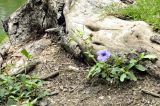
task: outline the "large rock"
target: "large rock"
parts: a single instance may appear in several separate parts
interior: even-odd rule
[[[57,27],[58,25],[57,19],[58,7],[57,7],[60,2],[61,1],[55,0],[28,0],[26,4],[20,8],[15,12],[7,19],[3,22],[3,25],[5,30],[8,34],[11,42],[13,44],[23,44],[30,41],[30,40],[34,39],[34,40],[44,35],[45,30],[48,28]]]
[[[42,38],[39,40],[30,42],[29,44],[25,44],[25,45],[18,47],[20,46],[10,46],[10,48],[7,53],[8,53],[6,58],[3,62],[2,67],[5,71],[7,74],[12,75],[18,75],[16,74],[27,72],[32,70],[39,64],[45,60],[44,57],[42,60],[43,55],[41,54],[44,50],[52,45],[51,39],[43,38]],[[32,58],[30,59],[27,58],[20,52],[24,49],[26,49],[29,54],[32,55]],[[1,56],[0,58],[0,66],[1,64]]]
[[[94,53],[102,49],[107,49],[111,51],[120,52],[126,52],[132,49],[142,48],[146,49],[152,53],[156,53],[159,58],[160,56],[160,46],[151,42],[150,37],[155,35],[155,33],[154,33],[149,25],[142,21],[129,21],[116,18],[111,16],[105,17],[100,17],[102,10],[101,10],[103,7],[112,3],[117,3],[122,6],[126,6],[118,0],[76,0],[78,1],[70,0],[65,0],[66,4],[64,9],[64,13],[66,21],[66,29],[68,33],[63,39],[63,41],[64,45],[68,45],[65,47],[72,52],[75,56],[79,56],[90,48],[92,48],[92,52]]]
[[[151,27],[143,21],[129,21],[116,18],[112,16],[102,17],[102,8],[113,3],[116,3],[121,6],[127,6],[120,1],[124,0],[29,0],[25,5],[10,16],[8,20],[4,21],[4,27],[6,31],[9,35],[11,43],[14,44],[23,44],[23,45],[13,50],[15,53],[12,52],[3,62],[3,67],[7,67],[5,65],[14,63],[15,68],[7,70],[9,71],[7,72],[13,74],[18,73],[24,69],[22,65],[27,63],[23,61],[23,57],[19,53],[21,49],[18,48],[25,48],[36,57],[42,61],[45,61],[44,57],[40,54],[44,49],[51,45],[50,40],[43,39],[41,40],[34,40],[34,39],[43,37],[45,30],[47,34],[54,33],[51,38],[53,38],[57,35],[61,35],[62,42],[65,48],[77,57],[82,56],[80,55],[89,50],[95,54],[99,50],[106,49],[112,52],[120,52],[124,53],[128,52],[132,49],[136,49],[141,48],[145,49],[152,53],[157,55],[159,59],[160,57],[159,35],[152,31]],[[157,67],[148,67],[153,70],[152,74],[154,73],[158,74],[154,76],[160,76],[159,71],[155,72],[160,68],[159,60],[157,63]],[[63,33],[56,33],[61,32]]]

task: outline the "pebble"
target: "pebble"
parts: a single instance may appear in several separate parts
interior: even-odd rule
[[[103,100],[104,98],[104,96],[100,96],[99,99]]]
[[[68,70],[71,71],[79,71],[79,68],[78,67],[70,66],[72,65],[68,66]]]

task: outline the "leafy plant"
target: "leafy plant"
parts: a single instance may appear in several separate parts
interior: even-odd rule
[[[0,104],[5,104],[9,106],[13,105],[22,104],[26,104],[28,103],[33,104],[31,105],[22,105],[25,106],[31,106],[37,102],[37,100],[38,100],[43,97],[47,95],[47,93],[40,89],[42,87],[43,83],[43,81],[39,79],[34,76],[24,75],[26,74],[21,74],[16,76],[12,76],[1,74],[0,77]]]
[[[79,42],[84,44],[78,44],[80,45],[84,45],[82,46],[84,47],[80,46],[83,52],[84,49],[85,51],[83,53],[83,54],[89,62],[91,60],[96,61],[94,58],[93,54],[92,56],[92,51],[93,49],[91,45],[92,37],[92,35],[86,35],[84,31],[85,30],[78,28],[80,29],[77,28],[73,30],[72,31],[73,34],[69,40],[70,41],[75,41],[76,43],[80,43]]]
[[[31,59],[32,57],[32,56],[26,49],[22,49],[24,50],[21,50],[21,54],[25,56],[27,59]]]
[[[156,59],[156,56],[143,53],[139,53],[135,52],[130,53],[127,55],[123,55],[123,56],[111,54],[106,50],[101,50],[101,52],[99,53],[97,53],[97,60],[96,62],[90,69],[87,77],[90,78],[92,78],[96,76],[100,76],[105,79],[111,82],[118,80],[121,80],[119,81],[123,82],[128,79],[129,80],[137,81],[137,79],[134,73],[135,70],[142,71],[142,72],[147,70],[146,69],[141,63],[146,60]]]

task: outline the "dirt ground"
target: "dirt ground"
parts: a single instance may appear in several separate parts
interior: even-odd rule
[[[74,58],[73,56],[67,53],[59,46],[56,43],[49,47],[41,53],[42,57],[46,59],[44,63],[39,65],[39,70],[35,71],[40,75],[44,76],[43,75],[52,73],[55,71],[59,71],[59,75],[53,78],[50,78],[46,83],[44,87],[44,89],[49,90],[53,95],[45,98],[40,102],[40,106],[160,106],[160,98],[152,96],[153,95],[147,94],[142,92],[142,90],[145,90],[157,93],[157,94],[160,93],[160,80],[148,75],[147,74],[139,75],[138,80],[137,82],[133,82],[131,81],[123,83],[115,84],[111,84],[101,79],[94,79],[90,81],[86,79],[87,71],[88,66]]]

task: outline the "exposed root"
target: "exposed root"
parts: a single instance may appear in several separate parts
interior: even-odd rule
[[[143,89],[142,92],[149,95],[160,98],[160,94],[157,94],[157,93],[146,90]]]

